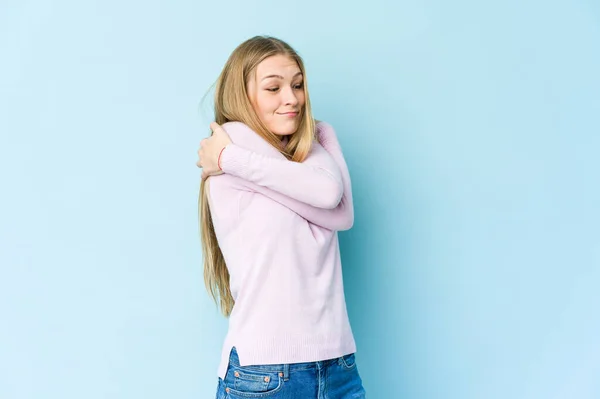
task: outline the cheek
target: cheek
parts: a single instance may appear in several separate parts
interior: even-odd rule
[[[262,94],[257,97],[257,104],[261,114],[268,115],[272,114],[276,111],[278,107],[278,103],[275,96],[267,94]]]

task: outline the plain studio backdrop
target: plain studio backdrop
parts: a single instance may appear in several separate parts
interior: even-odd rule
[[[0,0],[0,398],[5,399],[101,399],[214,398],[216,370],[227,325],[204,290],[197,213],[200,171],[195,165],[199,141],[209,133],[211,98],[199,105],[234,48],[248,37],[265,33],[288,41],[305,59],[315,115],[336,127],[353,179],[356,213],[355,228],[340,235],[347,304],[358,347],[357,360],[370,399],[598,399],[600,394],[600,6],[596,0],[388,1],[150,1]]]

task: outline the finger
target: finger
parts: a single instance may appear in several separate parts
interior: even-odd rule
[[[211,122],[210,125],[211,130],[214,131],[217,129],[221,128],[221,126],[215,122]]]
[[[220,136],[228,136],[227,132],[225,130],[222,126],[215,124],[216,125],[213,131],[213,135],[210,137],[214,137],[215,135]]]

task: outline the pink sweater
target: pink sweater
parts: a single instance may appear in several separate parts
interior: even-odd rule
[[[224,174],[209,178],[209,204],[217,238],[230,274],[230,287],[235,303],[229,321],[229,329],[223,345],[218,375],[225,378],[231,347],[236,346],[241,366],[321,361],[355,352],[356,348],[346,309],[337,231],[351,229],[354,217],[350,177],[338,140],[332,127],[324,122],[318,123],[317,130],[322,146],[315,142],[307,159],[301,163],[289,161],[274,148],[243,123],[231,122],[222,125],[233,141],[222,153],[221,164]]]

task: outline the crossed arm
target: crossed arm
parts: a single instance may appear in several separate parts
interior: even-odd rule
[[[346,230],[352,227],[354,219],[351,184],[349,172],[334,130],[329,124],[322,122],[317,123],[317,133],[322,144],[314,142],[311,151],[305,161],[301,163],[287,160],[283,155],[244,124],[239,122],[229,122],[221,125],[233,142],[226,147],[221,156],[221,166],[224,173],[233,175],[242,179],[242,183],[247,189],[261,194],[287,207],[312,223],[331,230]]]

